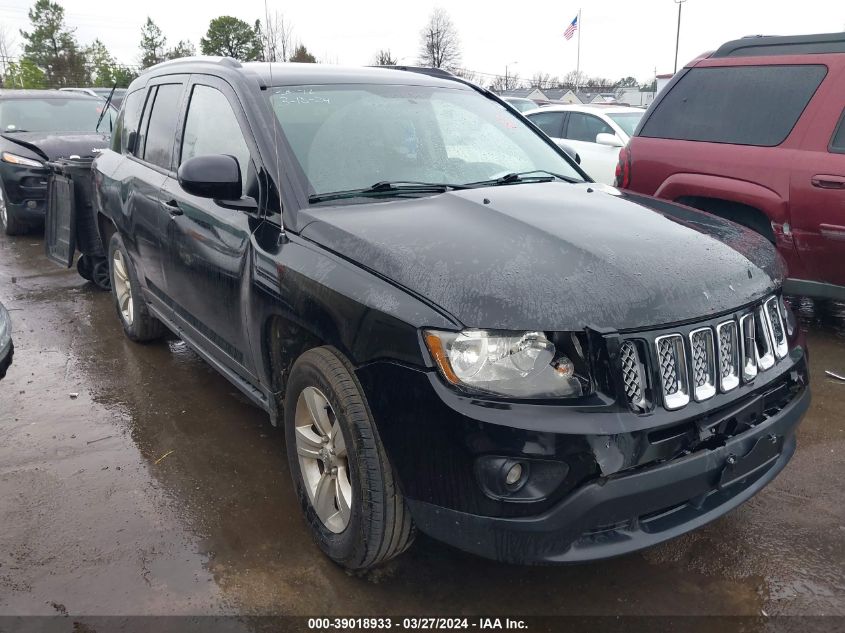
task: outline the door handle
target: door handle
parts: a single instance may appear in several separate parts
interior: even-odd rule
[[[826,189],[845,189],[845,176],[831,175],[816,175],[811,178],[811,184],[815,187]]]
[[[170,200],[162,203],[162,204],[168,212],[172,217],[183,215],[183,212],[174,198]]]

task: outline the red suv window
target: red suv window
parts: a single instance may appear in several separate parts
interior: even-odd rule
[[[661,100],[643,125],[640,136],[673,139],[760,146],[776,146],[784,141],[827,73],[827,67],[823,65],[761,65],[759,66],[698,67],[688,70]]]

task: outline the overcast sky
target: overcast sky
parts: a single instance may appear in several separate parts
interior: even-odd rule
[[[402,64],[416,62],[420,29],[435,6],[447,9],[461,37],[462,67],[486,73],[503,74],[507,65],[525,79],[539,71],[561,76],[576,66],[577,37],[567,41],[561,35],[581,7],[581,71],[614,79],[632,75],[643,81],[658,73],[672,72],[677,11],[674,0],[598,0],[575,2],[566,0],[523,2],[496,0],[462,0],[458,2],[363,0],[355,2],[332,0],[267,1],[270,12],[280,11],[294,24],[294,34],[322,61],[351,65],[369,64],[378,48],[389,48]],[[148,14],[161,28],[171,44],[186,38],[197,46],[212,17],[230,14],[252,23],[264,15],[264,0],[210,0],[194,1],[164,0],[59,0],[66,10],[66,19],[83,45],[98,36],[122,63],[136,64],[141,26]],[[683,5],[679,65],[727,40],[750,34],[796,34],[845,30],[845,0],[803,0],[799,3],[780,0],[689,0]],[[27,10],[33,3],[28,0],[0,0],[0,24],[13,31],[28,27]]]

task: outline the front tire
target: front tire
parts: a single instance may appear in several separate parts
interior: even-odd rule
[[[29,226],[15,217],[14,212],[8,208],[5,191],[0,183],[0,229],[6,235],[11,236],[22,235],[28,232]]]
[[[348,361],[333,347],[319,347],[306,352],[294,363],[287,386],[285,401],[285,428],[288,458],[295,487],[305,518],[318,545],[328,557],[341,566],[354,570],[364,570],[385,562],[406,550],[414,539],[414,528],[411,517],[380,439],[362,389]]]
[[[112,237],[109,246],[109,273],[113,297],[115,301],[115,306],[126,336],[134,342],[146,342],[155,340],[163,336],[166,330],[163,324],[151,314],[142,294],[137,274],[119,233],[115,233]]]

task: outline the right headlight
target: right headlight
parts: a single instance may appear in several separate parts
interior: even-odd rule
[[[39,161],[8,152],[2,152],[1,157],[3,162],[22,166],[33,167],[44,167],[43,163]]]
[[[582,396],[584,392],[583,377],[577,376],[575,363],[568,355],[558,350],[553,342],[542,332],[509,332],[478,330],[455,332],[425,330],[424,335],[425,342],[442,375],[449,383],[468,390],[495,395],[522,398],[561,398]]]

